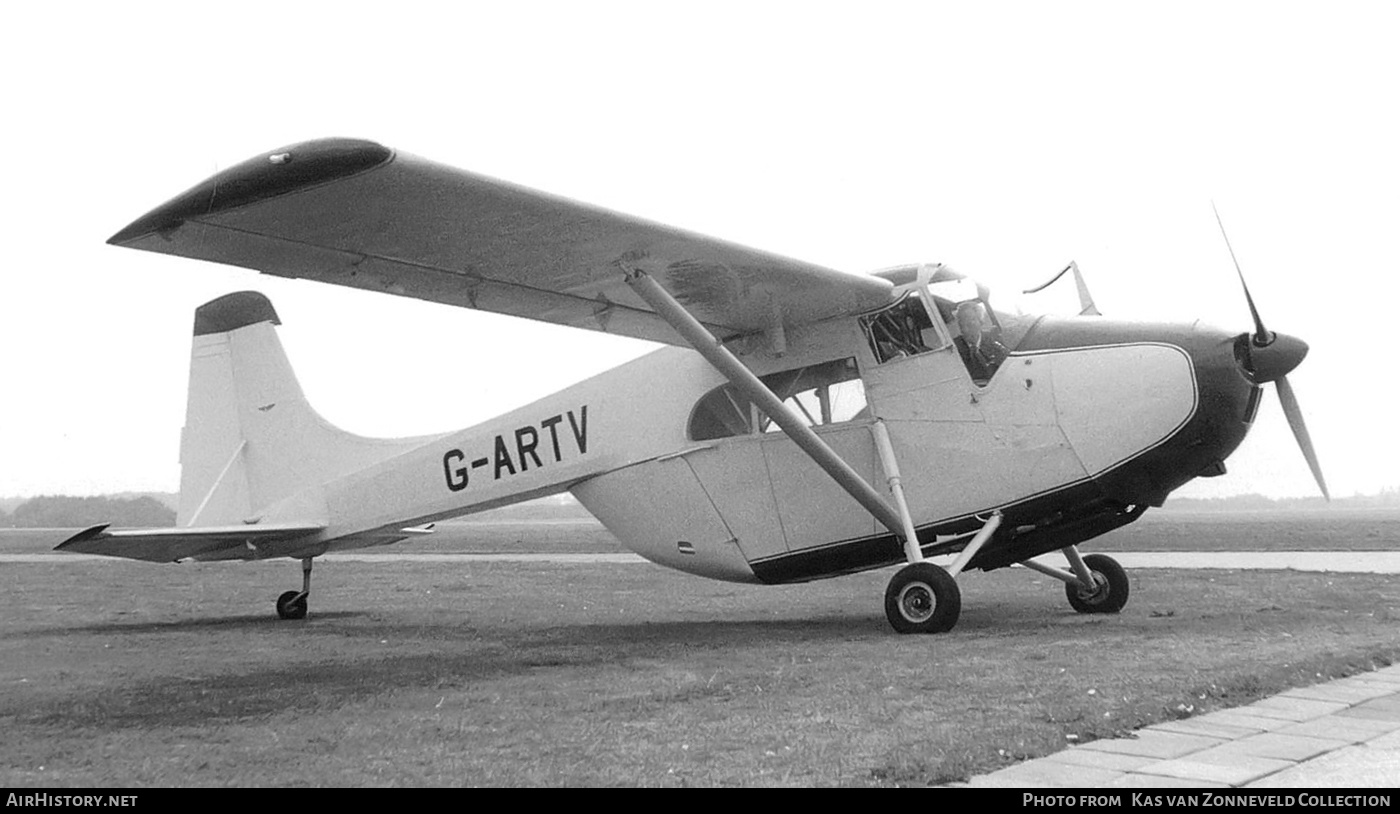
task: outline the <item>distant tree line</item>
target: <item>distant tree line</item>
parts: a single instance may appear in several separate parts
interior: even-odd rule
[[[0,525],[21,528],[64,528],[83,527],[105,523],[118,527],[169,527],[175,524],[176,513],[154,498],[147,496],[132,498],[122,498],[102,496],[86,497],[62,496],[38,496],[21,503],[8,516],[0,509]]]
[[[1388,487],[1373,495],[1356,495],[1332,498],[1330,504],[1320,495],[1307,497],[1271,498],[1258,494],[1246,494],[1220,498],[1205,498],[1171,497],[1162,508],[1171,510],[1202,511],[1252,511],[1286,509],[1357,508],[1389,508],[1400,507],[1400,487]]]

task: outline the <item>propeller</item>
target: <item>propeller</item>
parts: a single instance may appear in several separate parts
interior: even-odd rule
[[[1324,497],[1330,502],[1330,496],[1298,402],[1287,376],[1306,356],[1309,347],[1301,339],[1267,330],[1253,300],[1217,209],[1212,201],[1212,208],[1243,289],[1255,327],[1254,333],[1241,335],[1237,344],[1242,369],[1250,380],[1257,384],[1274,382],[1286,417],[1295,438]]]

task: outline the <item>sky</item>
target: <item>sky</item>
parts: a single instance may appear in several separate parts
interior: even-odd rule
[[[1400,106],[1400,7],[1393,3],[537,3],[127,3],[9,4],[0,14],[4,173],[0,199],[6,245],[0,304],[0,496],[176,489],[193,308],[230,290],[261,289],[280,311],[283,341],[310,400],[330,421],[365,435],[411,435],[465,427],[648,351],[637,341],[117,248],[104,241],[132,220],[217,171],[276,147],[323,136],[356,136],[480,173],[854,273],[910,262],[944,262],[991,285],[998,305],[1076,260],[1105,315],[1250,328],[1249,314],[1210,204],[1217,204],[1266,326],[1307,340],[1311,355],[1291,377],[1334,496],[1400,487],[1391,333],[1400,292]],[[1225,477],[1189,484],[1180,495],[1308,495],[1317,491],[1272,393]]]

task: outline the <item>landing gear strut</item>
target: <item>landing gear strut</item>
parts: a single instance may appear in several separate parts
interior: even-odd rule
[[[1113,558],[1100,554],[1092,554],[1082,558],[1094,581],[1094,588],[1088,589],[1082,584],[1066,584],[1066,596],[1071,606],[1079,613],[1117,613],[1126,605],[1129,593],[1129,581],[1124,569]]]
[[[303,588],[300,592],[296,591],[287,591],[280,595],[276,602],[276,608],[279,618],[287,620],[297,620],[304,619],[307,615],[312,566],[313,561],[311,557],[302,559],[303,571]]]
[[[1129,580],[1125,571],[1117,561],[1107,555],[1093,554],[1081,557],[1075,546],[1068,546],[1061,550],[1072,568],[1070,572],[1044,564],[1032,559],[1018,564],[1065,582],[1066,596],[1071,606],[1079,613],[1118,613],[1126,605],[1129,595]]]
[[[959,619],[961,606],[960,588],[954,579],[989,540],[1003,519],[1000,513],[993,513],[954,561],[946,568],[924,561],[911,522],[906,526],[906,552],[911,562],[895,574],[888,585],[885,596],[886,616],[892,627],[901,634],[920,633],[940,633],[950,631]],[[903,512],[903,497],[896,491]]]

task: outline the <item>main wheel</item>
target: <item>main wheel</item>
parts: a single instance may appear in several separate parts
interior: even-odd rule
[[[307,598],[303,593],[296,591],[287,591],[280,595],[276,602],[276,609],[280,619],[297,620],[305,618],[308,608]]]
[[[939,633],[951,630],[959,619],[961,605],[960,590],[955,580],[944,568],[928,563],[916,563],[907,566],[896,573],[888,585],[885,596],[885,611],[890,624],[898,633]]]
[[[1117,613],[1125,606],[1129,595],[1129,582],[1126,572],[1118,562],[1109,556],[1091,553],[1083,558],[1096,583],[1096,590],[1086,591],[1077,583],[1066,583],[1066,595],[1071,606],[1080,613]]]

